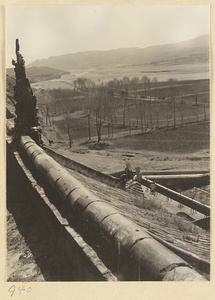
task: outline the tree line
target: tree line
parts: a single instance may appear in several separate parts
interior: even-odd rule
[[[176,127],[176,108],[177,80],[173,78],[167,79],[168,93],[165,97],[159,97],[158,89],[162,87],[163,83],[159,85],[158,79],[155,77],[151,80],[146,75],[141,78],[136,77],[130,78],[126,76],[121,79],[115,78],[107,82],[102,82],[98,79],[97,83],[90,79],[84,78],[78,78],[73,81],[74,92],[76,96],[79,95],[79,99],[77,101],[80,105],[80,109],[83,110],[87,118],[88,139],[91,140],[91,123],[94,119],[97,135],[97,142],[101,142],[102,128],[105,123],[108,129],[108,136],[113,136],[116,123],[120,112],[122,117],[122,127],[128,126],[130,134],[132,125],[131,123],[132,113],[136,116],[136,127],[140,126],[143,133],[148,128],[159,127],[160,105],[163,101],[168,101],[170,109],[170,116],[168,109],[166,111],[166,122],[168,127],[170,117],[173,119],[173,127]],[[69,145],[72,146],[73,134],[73,129],[71,125],[71,112],[74,111],[68,94],[64,100],[58,101],[55,98],[52,103],[52,110],[56,111],[56,107],[64,117],[64,125],[69,138]],[[193,87],[196,104],[197,106],[198,96],[198,86]],[[46,123],[48,122],[50,106],[46,104],[45,110],[46,112]],[[183,126],[183,112],[181,112],[181,123]],[[126,118],[128,122],[126,125]]]
[[[101,130],[104,123],[106,123],[108,128],[108,134],[113,135],[115,119],[116,119],[116,112],[120,107],[122,110],[122,126],[126,126],[126,111],[128,114],[129,124],[129,128],[131,128],[131,119],[129,113],[129,106],[134,105],[138,113],[137,120],[140,118],[142,131],[144,130],[144,119],[146,121],[146,107],[143,98],[149,97],[150,102],[152,99],[152,87],[155,91],[155,102],[157,99],[157,95],[156,90],[158,81],[156,77],[152,81],[144,75],[141,79],[137,77],[130,78],[126,76],[121,79],[114,78],[106,83],[99,81],[96,83],[90,79],[83,78],[79,78],[73,81],[74,90],[82,93],[85,98],[85,105],[84,109],[87,115],[88,135],[89,141],[91,138],[91,122],[90,124],[91,116],[95,118],[96,129],[99,143],[101,139]],[[138,89],[142,83],[145,94],[138,100]]]

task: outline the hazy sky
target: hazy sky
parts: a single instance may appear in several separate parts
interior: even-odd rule
[[[90,50],[105,50],[129,47],[138,47],[142,48],[158,44],[174,43],[178,41],[187,40],[202,35],[209,34],[210,30],[210,13],[209,6],[195,5],[178,6],[174,5],[159,6],[133,5],[65,5],[12,5],[7,7],[7,20],[6,39],[7,67],[12,67],[11,60],[16,58],[15,53],[15,39],[19,38],[21,52],[27,64],[37,59],[64,54]]]

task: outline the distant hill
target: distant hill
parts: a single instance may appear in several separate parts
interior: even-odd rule
[[[53,56],[47,59],[38,59],[27,66],[29,67],[37,66],[49,67],[63,70],[80,69],[85,69],[104,67],[108,67],[132,65],[151,64],[162,65],[187,64],[209,62],[209,35],[205,35],[190,40],[171,44],[153,46],[145,48],[125,48],[106,51],[92,51],[80,52],[73,54],[68,54],[57,56]]]
[[[59,78],[63,75],[68,73],[68,72],[45,66],[39,67],[41,66],[33,66],[31,67],[27,67],[26,70],[26,75],[30,82],[30,83],[34,83],[49,80]],[[7,75],[12,76],[10,77],[15,77],[14,68],[8,68],[6,71]]]

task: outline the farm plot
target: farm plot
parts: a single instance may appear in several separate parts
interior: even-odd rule
[[[209,123],[199,123],[197,124],[189,125],[173,130],[174,129],[166,130],[158,130],[145,134],[140,134],[134,135],[118,138],[113,140],[113,145],[118,148],[155,151],[170,153],[191,153],[196,152],[203,149],[209,149]]]

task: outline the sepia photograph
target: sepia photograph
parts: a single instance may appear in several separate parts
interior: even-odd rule
[[[17,293],[17,286],[12,282],[138,282],[142,281],[165,282],[207,282],[211,281],[210,194],[210,118],[211,112],[210,5],[93,5],[7,5],[5,15],[6,35],[6,85],[6,223],[6,281],[11,283],[9,293],[11,297]],[[32,287],[28,286],[22,294],[30,295]]]

